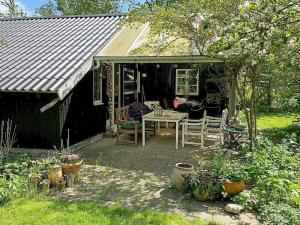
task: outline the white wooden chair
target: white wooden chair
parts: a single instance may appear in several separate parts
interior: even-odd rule
[[[222,145],[224,141],[224,131],[223,129],[227,119],[228,113],[228,109],[224,109],[222,112],[222,116],[220,117],[205,116],[205,128],[204,132],[205,140],[208,140],[219,141]]]
[[[186,144],[200,146],[203,148],[204,146],[204,135],[205,125],[206,111],[204,111],[204,114],[202,119],[193,120],[191,119],[186,119],[181,123],[182,127],[182,147],[186,146],[184,145]]]
[[[160,102],[158,101],[145,101],[144,104],[148,106],[151,110],[155,110],[153,109],[157,106],[160,106]],[[168,122],[166,122],[166,128],[170,127],[168,126]]]
[[[157,106],[160,106],[160,102],[158,101],[145,101],[144,104],[150,108],[151,110],[155,110],[153,109]]]
[[[151,133],[149,134],[155,135],[157,124],[156,122],[147,121],[146,124],[146,132]],[[158,101],[145,101],[144,104],[145,105],[147,106],[153,111],[155,107],[160,106],[160,102]]]

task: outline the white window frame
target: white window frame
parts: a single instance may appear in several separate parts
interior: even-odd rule
[[[195,69],[176,69],[176,80],[175,91],[176,95],[183,96],[194,96],[199,95],[199,70]],[[194,92],[188,91],[185,89],[189,89],[189,75],[191,71],[197,71],[197,76],[196,78],[197,82],[192,86],[196,86],[196,90]],[[184,89],[183,91],[179,91],[178,84],[178,79],[185,79],[183,90]],[[179,77],[179,73],[181,73],[184,72],[184,77],[180,76]]]
[[[103,93],[102,95],[103,89],[103,66],[101,66],[98,68],[93,70],[93,105],[96,106],[103,105]],[[96,98],[96,93],[99,94],[96,99],[95,96]],[[95,83],[95,82],[99,82],[97,86]],[[96,88],[98,88],[100,89],[96,91]]]

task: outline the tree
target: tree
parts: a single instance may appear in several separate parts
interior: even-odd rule
[[[192,42],[200,55],[206,55],[221,59],[225,65],[225,71],[229,85],[229,90],[235,90],[241,102],[242,108],[246,115],[249,131],[249,139],[252,140],[256,133],[256,119],[257,105],[264,93],[261,83],[265,81],[271,82],[274,88],[279,81],[285,82],[293,77],[299,80],[299,61],[300,48],[300,19],[299,0],[278,0],[274,1],[262,0],[251,1],[235,0],[224,1],[216,0],[209,1],[201,0],[196,0],[182,1],[161,1],[157,4],[153,1],[147,1],[143,4],[133,3],[132,10],[127,19],[128,23],[137,22],[149,24],[152,36],[168,36],[165,46],[180,38],[186,39]],[[166,47],[159,43],[157,49]],[[231,100],[236,99],[232,96]]]
[[[17,4],[15,0],[0,0],[0,5],[4,6],[7,10],[7,12],[4,12],[2,16],[5,17],[11,18],[22,17],[26,16],[26,14],[23,10],[20,5]]]
[[[49,0],[48,3],[36,9],[36,13],[40,14],[43,16],[66,15],[81,15],[94,14],[115,13],[120,11],[120,9],[119,0],[63,0],[54,0],[56,1]]]
[[[58,12],[55,4],[50,0],[48,0],[48,2],[44,5],[40,7],[35,9],[35,12],[45,17],[53,16],[58,14]]]

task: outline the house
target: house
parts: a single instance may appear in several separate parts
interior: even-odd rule
[[[0,37],[5,39],[6,44],[0,48],[0,121],[11,119],[17,126],[18,147],[35,148],[51,148],[61,146],[61,141],[68,137],[71,145],[109,130],[113,130],[114,124],[114,112],[115,108],[134,102],[142,102],[146,100],[166,100],[170,105],[175,96],[189,96],[195,100],[208,99],[207,87],[211,88],[210,98],[216,99],[216,94],[226,96],[219,87],[218,91],[214,90],[215,82],[207,81],[224,71],[222,61],[197,54],[193,49],[192,44],[184,40],[178,40],[159,53],[155,52],[147,25],[138,26],[133,28],[127,27],[120,28],[119,24],[125,15],[91,15],[84,16],[8,19],[0,19]],[[228,102],[224,99],[222,108]],[[158,43],[168,40],[163,38]]]

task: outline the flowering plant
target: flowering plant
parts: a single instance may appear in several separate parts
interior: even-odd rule
[[[61,162],[63,163],[72,164],[79,163],[81,160],[80,156],[77,154],[72,153],[70,154],[66,154],[61,156]]]

